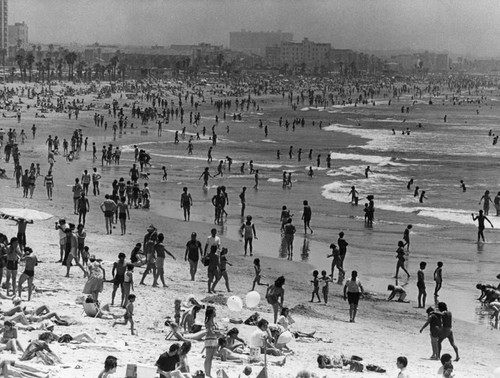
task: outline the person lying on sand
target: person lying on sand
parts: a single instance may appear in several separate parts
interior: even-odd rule
[[[47,305],[43,305],[35,309],[30,310],[22,306],[20,301],[17,300],[13,303],[20,303],[8,311],[3,312],[4,318],[9,316],[11,321],[15,321],[27,326],[33,323],[40,322],[43,320],[55,318],[56,322],[61,325],[70,325],[67,321],[63,319],[55,312],[51,312]]]
[[[26,378],[48,378],[51,376],[48,373],[33,367],[21,364],[19,362],[11,360],[4,360],[0,361],[1,377]]]
[[[196,333],[184,333],[180,328],[178,324],[171,322],[173,323],[169,323],[170,331],[170,332],[166,337],[167,340],[174,338],[179,341],[183,341],[184,342],[188,340],[203,341],[206,334],[206,330],[202,330]]]

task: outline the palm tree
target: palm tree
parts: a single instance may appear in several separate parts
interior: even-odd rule
[[[2,64],[4,72],[3,78],[5,83],[5,59],[7,55],[7,49],[3,48],[5,49],[0,49],[0,55],[2,59]]]
[[[49,83],[49,88],[50,86],[50,81],[51,77],[50,76],[51,72],[51,68],[52,60],[49,54],[43,61],[45,65],[47,73],[47,80]]]
[[[26,64],[28,68],[29,72],[29,82],[31,82],[32,78],[32,72],[33,64],[35,60],[35,57],[32,51],[30,51],[26,56],[25,61],[26,59]]]
[[[113,68],[111,64],[108,64],[106,67],[106,71],[108,72],[109,78],[110,83],[111,81],[111,75],[113,71]]]
[[[219,77],[221,76],[221,68],[224,61],[224,55],[221,53],[220,52],[217,56],[218,73]]]
[[[97,64],[94,64],[93,68],[95,75],[96,80],[100,80],[101,66],[101,64],[99,63],[95,63]]]
[[[43,82],[44,76],[44,71],[45,69],[43,63],[40,61],[36,63],[36,67],[38,71],[38,80],[42,82]]]
[[[42,48],[41,45],[39,45],[37,46],[37,50],[38,60],[41,61],[42,59],[42,50],[41,52]]]
[[[57,65],[58,79],[61,80],[62,80],[62,73],[64,61],[64,60],[62,57],[58,59],[57,60],[55,63]]]
[[[77,65],[76,67],[77,77],[81,80],[83,80],[83,72],[87,64],[85,61],[81,60],[80,60]]]
[[[112,68],[113,80],[115,80],[116,70],[118,64],[119,58],[117,54],[110,59],[110,64]],[[117,50],[117,53],[119,53],[119,50]]]
[[[70,82],[73,78],[73,71],[74,63],[76,62],[77,58],[77,54],[74,52],[68,52],[65,56],[65,61],[67,62],[68,66],[68,79]]]
[[[20,49],[15,57],[15,60],[19,67],[20,71],[21,80],[24,82],[25,81],[24,78],[23,71],[25,67],[25,57],[24,50],[22,49]]]
[[[125,63],[120,63],[118,66],[118,74],[121,80],[124,81],[125,81],[125,75],[126,69],[127,67]]]

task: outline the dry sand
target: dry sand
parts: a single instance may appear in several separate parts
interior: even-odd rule
[[[207,298],[205,270],[201,266],[195,283],[188,280],[189,270],[184,258],[184,247],[192,231],[197,231],[202,244],[212,225],[212,210],[207,197],[201,198],[200,182],[185,174],[194,163],[190,160],[173,159],[169,167],[169,183],[159,183],[160,174],[158,166],[151,180],[153,197],[151,210],[132,209],[127,236],[120,236],[117,228],[112,235],[106,235],[103,216],[98,208],[104,193],[110,192],[112,179],[127,176],[133,153],[122,154],[122,166],[103,169],[101,198],[90,196],[90,212],[87,218],[87,246],[101,259],[110,278],[112,264],[120,251],[129,255],[136,242],[141,242],[148,225],[153,223],[166,237],[166,246],[177,257],[176,261],[166,258],[167,288],[151,288],[152,276],[148,277],[146,286],[138,286],[143,269],[136,269],[134,273],[136,301],[136,325],[138,336],[131,336],[128,327],[111,328],[111,320],[87,318],[75,300],[80,295],[86,281],[78,268],[72,268],[71,278],[64,278],[66,269],[59,264],[58,235],[53,222],[61,217],[76,224],[72,211],[71,184],[82,171],[93,167],[90,150],[69,164],[59,155],[55,168],[54,201],[47,201],[41,179],[37,184],[34,200],[22,199],[22,189],[16,189],[14,179],[0,181],[1,206],[31,208],[51,213],[55,218],[28,226],[27,241],[42,262],[37,268],[35,282],[39,290],[27,307],[44,304],[75,323],[69,327],[56,327],[56,334],[87,332],[97,340],[97,344],[52,344],[51,348],[65,362],[63,366],[50,367],[51,377],[96,377],[101,370],[106,355],[115,355],[119,362],[117,377],[124,377],[126,364],[131,363],[153,365],[160,354],[167,350],[172,341],[164,341],[167,330],[163,324],[166,316],[173,316],[175,298],[186,299],[191,293],[200,299]],[[306,369],[326,377],[397,377],[396,358],[401,355],[408,356],[411,377],[432,377],[438,369],[439,363],[428,359],[431,353],[428,331],[419,334],[419,328],[426,321],[425,313],[411,305],[384,302],[382,294],[361,302],[356,324],[348,323],[348,304],[341,299],[341,285],[331,284],[329,306],[308,303],[311,290],[309,282],[313,267],[280,259],[260,256],[264,282],[271,282],[280,275],[286,276],[286,306],[297,309],[293,312],[296,330],[316,331],[316,336],[332,341],[303,343],[293,341],[289,346],[294,351],[284,367],[269,367],[269,377],[294,377],[299,370]],[[149,135],[127,134],[113,142],[110,127],[107,132],[93,125],[93,111],[82,111],[79,120],[68,120],[67,114],[48,113],[46,119],[34,118],[35,109],[23,108],[21,125],[13,119],[0,118],[0,127],[24,129],[30,137],[21,149],[23,167],[32,162],[41,162],[43,174],[47,169],[45,140],[49,134],[69,139],[74,129],[82,128],[90,143],[96,140],[99,152],[104,142],[121,145],[158,140],[154,126],[150,125]],[[454,364],[458,377],[487,377],[498,362],[499,333],[471,323],[454,320],[455,337],[461,353],[461,361]],[[309,188],[305,178],[287,195],[263,178],[257,201],[254,193],[249,193],[249,213],[271,217],[278,213],[283,202],[300,204],[306,192],[319,201],[321,196]],[[251,258],[242,256],[242,243],[233,231],[239,219],[223,230],[222,242],[230,251],[229,259],[234,265],[228,268],[233,294],[243,297],[251,287],[253,272]],[[344,370],[319,370],[315,358],[320,354],[360,355],[365,361],[388,369],[386,374],[349,372]],[[256,309],[245,309],[240,313],[231,313],[223,303],[228,296],[221,282],[216,302],[218,325],[232,327],[227,318],[246,318]],[[193,221],[184,223],[178,204],[181,187],[189,185],[195,201]],[[192,372],[203,368],[202,343],[194,343],[189,359]],[[256,244],[256,255],[273,236],[279,241],[279,231],[277,223],[273,226],[265,224],[265,235]],[[238,189],[243,185],[251,186],[251,178],[231,183],[230,192],[233,202],[229,208],[231,213],[240,213],[236,201]],[[243,365],[214,361],[213,371],[223,367],[231,378],[242,372]],[[88,95],[78,97],[98,104],[96,111],[102,112],[111,127],[113,120],[101,107],[112,100],[97,100]],[[0,230],[12,238],[17,230],[12,222],[0,221]],[[267,320],[273,320],[270,307],[263,298],[257,309]],[[20,331],[20,341],[25,346],[40,333]],[[328,218],[317,230],[318,238],[329,239]],[[112,284],[106,283],[100,298],[104,304],[110,301]],[[355,228],[357,222],[346,213],[343,226],[347,229]],[[350,242],[355,245],[364,245],[362,232],[352,235]],[[254,328],[243,325],[238,327],[244,338],[248,338]],[[38,127],[36,141],[31,140],[30,127],[35,121]],[[206,147],[199,147],[194,155],[205,158]],[[203,105],[202,115],[214,113],[210,105]],[[172,134],[164,131],[164,140],[173,141]],[[9,309],[12,305],[4,299],[1,309]],[[454,353],[445,341],[443,352]],[[363,282],[363,267],[348,267],[358,269]],[[255,377],[260,368],[255,366],[251,377]],[[2,357],[11,359],[15,356],[4,353]],[[346,143],[340,135],[337,144]],[[166,128],[181,128],[175,123]],[[122,309],[113,308],[113,312],[120,314]],[[263,297],[264,287],[257,289]],[[9,163],[8,172],[12,175],[12,167]],[[241,145],[242,151],[249,146]],[[332,179],[324,178],[325,183]]]

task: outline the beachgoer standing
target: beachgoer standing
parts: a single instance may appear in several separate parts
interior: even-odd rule
[[[310,221],[312,216],[312,212],[311,208],[308,204],[308,201],[304,199],[303,204],[304,205],[302,219],[304,223],[304,231],[306,235],[307,233],[307,229],[309,229],[312,235],[313,231],[312,228],[310,226]]]
[[[360,281],[357,277],[358,274],[357,271],[352,271],[351,279],[347,280],[344,287],[344,300],[348,299],[350,307],[349,312],[350,318],[350,322],[354,323],[357,311],[360,295],[364,293],[363,287]]]
[[[456,354],[455,362],[460,360],[459,355],[458,348],[455,343],[452,328],[452,313],[448,309],[446,303],[440,301],[437,306],[442,320],[442,328],[438,344],[438,357],[441,353],[442,341],[448,339]]]
[[[244,238],[244,247],[245,257],[247,254],[247,247],[249,247],[250,251],[250,256],[253,256],[253,238],[257,239],[255,227],[254,223],[252,221],[252,216],[248,215],[246,218],[246,222],[240,227],[240,232]]]
[[[199,259],[203,256],[203,252],[201,243],[196,239],[197,235],[194,231],[191,235],[191,239],[186,243],[185,261],[189,261],[191,281],[194,281],[197,270]]]
[[[434,272],[434,281],[436,282],[434,294],[435,297],[439,296],[438,294],[442,286],[442,281],[443,281],[442,277],[442,273],[443,261],[442,263],[441,261],[437,263],[437,267]]]
[[[188,189],[187,187],[183,187],[183,192],[181,195],[180,207],[183,209],[184,213],[184,221],[189,221],[190,219],[190,209],[193,203],[192,198],[190,193],[188,193]]]
[[[116,203],[112,200],[108,194],[105,195],[105,199],[103,202],[100,206],[105,218],[105,221],[107,234],[111,234],[113,226],[112,227],[113,220],[117,207]]]
[[[478,221],[478,234],[477,243],[480,243],[480,238],[484,243],[485,241],[484,234],[483,232],[485,228],[484,220],[485,222],[485,220],[489,222],[493,229],[493,225],[489,219],[484,215],[483,214],[483,210],[479,210],[479,213],[476,217],[472,212],[472,217],[473,221]]]
[[[285,276],[280,276],[274,283],[268,287],[265,297],[268,303],[272,306],[274,315],[274,323],[276,323],[280,309],[283,308],[284,298],[284,294],[285,292],[283,286],[285,283]]]

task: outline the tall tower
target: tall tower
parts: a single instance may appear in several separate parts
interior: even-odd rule
[[[0,49],[8,49],[8,0],[0,0]]]

